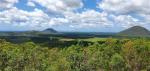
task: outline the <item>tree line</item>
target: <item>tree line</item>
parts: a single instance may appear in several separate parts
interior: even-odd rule
[[[0,40],[0,71],[150,71],[150,41],[145,39],[136,39],[132,40],[128,39],[116,40],[110,38],[105,41],[106,42],[99,44],[101,43],[95,42],[95,43],[88,46],[82,46],[80,42],[78,44],[69,46],[63,48],[59,48],[43,47],[36,44],[32,42],[29,42],[18,44],[11,43],[4,40]]]

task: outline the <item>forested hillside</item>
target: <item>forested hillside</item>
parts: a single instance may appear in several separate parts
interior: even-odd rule
[[[147,29],[143,27],[139,26],[134,26],[130,28],[129,28],[118,33],[119,35],[126,36],[140,36],[144,37],[145,36],[149,37],[150,35],[150,31]]]
[[[150,41],[145,39],[138,39],[132,40],[128,39],[116,40],[109,38],[103,43],[99,43],[95,42],[95,43],[85,47],[85,46],[80,45],[79,41],[78,44],[67,47],[61,48],[56,48],[46,47],[40,46],[32,42],[30,42],[19,44],[15,44],[8,42],[4,40],[0,40],[0,71],[150,71]]]

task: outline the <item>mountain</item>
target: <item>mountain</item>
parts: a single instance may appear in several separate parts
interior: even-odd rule
[[[129,36],[150,36],[150,31],[147,29],[143,27],[139,26],[134,26],[132,27],[118,33],[118,35]]]
[[[47,28],[49,29],[46,29],[42,31],[36,31],[32,30],[28,31],[10,31],[6,32],[4,31],[0,31],[0,36],[36,36],[44,34],[54,34],[59,33],[57,31],[51,28]]]
[[[59,33],[57,31],[51,28],[49,28],[42,31],[44,33]]]

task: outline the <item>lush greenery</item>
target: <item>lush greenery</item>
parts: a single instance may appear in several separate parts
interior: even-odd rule
[[[58,48],[44,47],[36,44],[32,42],[29,42],[18,44],[11,43],[4,40],[0,40],[0,71],[150,71],[150,41],[145,39],[126,39],[118,40],[110,38],[108,39],[102,43],[94,42],[94,44],[88,44],[88,46],[84,46],[82,41],[79,42],[75,45],[69,46],[62,48]]]

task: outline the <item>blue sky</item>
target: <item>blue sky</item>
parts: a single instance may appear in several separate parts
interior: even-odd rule
[[[150,29],[150,21],[149,16],[150,18],[150,12],[149,7],[150,9],[150,3],[146,2],[149,0],[100,0],[1,0],[0,3],[0,31],[16,31],[35,30],[43,30],[47,28],[53,28],[59,31],[67,31],[80,32],[78,31],[85,32],[118,32],[122,30],[136,25],[146,27],[144,28]]]

